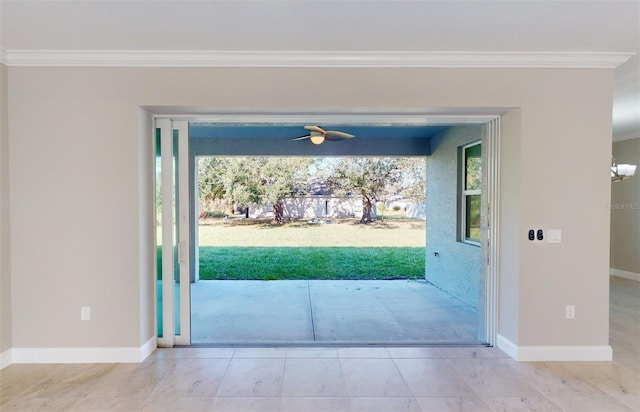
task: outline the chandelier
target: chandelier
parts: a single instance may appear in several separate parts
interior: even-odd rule
[[[619,182],[630,177],[634,176],[637,166],[628,164],[616,164],[615,158],[612,155],[611,176],[612,183]]]

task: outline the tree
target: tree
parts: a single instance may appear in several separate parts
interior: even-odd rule
[[[284,222],[284,199],[305,194],[307,181],[312,177],[322,180],[339,196],[361,195],[363,202],[363,213],[360,223],[371,223],[373,208],[376,202],[383,201],[390,195],[397,195],[420,201],[424,199],[425,187],[425,158],[382,158],[372,157],[354,158],[260,157],[221,157],[199,159],[199,197],[202,204],[215,200],[223,201],[229,207],[247,207],[252,203],[264,204],[269,203],[273,204],[275,222],[280,223]]]
[[[372,217],[373,205],[387,195],[391,187],[401,181],[402,177],[401,163],[398,158],[360,157],[362,158],[338,158],[328,179],[329,186],[338,194],[346,195],[356,193],[362,196],[363,210],[360,222],[365,224],[373,221]]]
[[[198,179],[199,201],[202,206],[210,202],[218,200],[224,200],[226,194],[223,180],[227,172],[228,165],[226,158],[203,157],[198,160]]]
[[[423,157],[407,157],[399,159],[402,172],[402,179],[400,183],[399,194],[408,199],[418,202],[424,202],[426,195],[426,159]]]
[[[295,195],[302,195],[306,193],[306,183],[309,172],[309,168],[312,163],[312,159],[308,158],[267,158],[260,171],[261,185],[261,193],[262,201],[272,203],[274,211],[274,221],[279,224],[284,223],[284,200]]]
[[[274,210],[274,222],[279,223],[284,223],[284,200],[297,194],[302,194],[305,189],[305,184],[309,168],[312,162],[311,158],[253,157],[237,157],[235,158],[208,158],[199,164],[200,179],[199,180],[201,201],[208,199],[223,199],[230,205],[245,207],[252,203],[272,203]]]

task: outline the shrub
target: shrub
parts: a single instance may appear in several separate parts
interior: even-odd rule
[[[200,219],[215,218],[220,218],[226,216],[226,213],[225,213],[221,211],[201,211],[199,217]]]

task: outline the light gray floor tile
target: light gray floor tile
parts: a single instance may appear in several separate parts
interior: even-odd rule
[[[357,412],[420,412],[421,408],[416,400],[412,398],[368,398],[351,398],[351,403],[352,411]]]
[[[233,359],[222,382],[218,391],[218,396],[229,397],[227,396],[244,397],[266,397],[281,396],[285,361],[284,359]]]
[[[618,364],[634,370],[635,372],[640,373],[640,353],[634,352],[625,352],[618,350],[614,349],[613,358],[614,362]],[[640,339],[638,339],[639,345],[640,347]]]
[[[589,396],[565,398],[554,398],[551,400],[565,412],[632,412],[633,410],[614,397],[608,396]]]
[[[508,364],[508,360],[504,359],[447,359],[446,361],[456,370],[478,395],[484,398],[505,397],[538,397],[542,394],[529,384],[512,368]]]
[[[542,397],[507,397],[503,398],[495,398],[487,400],[494,411],[509,412],[562,412],[562,410],[552,402],[546,398]]]
[[[286,348],[286,358],[306,358],[310,359],[319,358],[337,358],[338,356],[336,348],[309,347],[300,347],[296,348]]]
[[[586,381],[608,395],[612,396],[631,408],[640,411],[640,373],[633,368],[622,366],[614,362],[565,362],[557,364],[557,367],[566,370],[574,379],[578,379]],[[581,396],[579,394],[570,396]]]
[[[134,398],[114,397],[86,397],[78,399],[78,400],[66,410],[71,411],[108,411],[129,412],[142,410],[146,404],[143,398],[138,397]]]
[[[48,365],[45,369],[55,371],[47,376],[46,381],[42,381],[39,385],[31,390],[29,396],[46,398],[55,397],[81,397],[88,396],[93,390],[98,382],[116,368],[118,364],[70,364],[63,367],[65,368],[55,368],[55,365]]]
[[[472,397],[476,395],[471,388],[444,359],[395,359],[394,361],[414,397]]]
[[[601,395],[605,394],[604,392],[583,378],[563,367],[563,363],[555,362],[518,362],[510,359],[508,363],[514,369],[529,383],[545,396],[550,397],[568,397],[594,395]]]
[[[399,359],[426,359],[441,358],[438,348],[432,347],[386,347],[387,351],[392,358]]]
[[[211,411],[220,412],[279,412],[281,409],[281,399],[278,397],[218,397],[213,402]]]
[[[142,409],[143,411],[164,412],[189,412],[210,411],[214,410],[212,406],[214,401],[214,398],[200,397],[184,397],[172,398],[166,397],[164,398],[157,398],[146,402]]]
[[[176,364],[172,359],[154,359],[153,361],[145,362],[138,364],[119,364],[93,386],[87,396],[92,397],[135,398],[147,398],[155,389],[167,373],[171,373],[175,370]]]
[[[336,397],[347,396],[340,363],[338,359],[287,359],[285,365],[284,380],[282,392],[283,396],[300,396],[323,397],[321,396]]]
[[[62,375],[60,368],[53,365],[46,365],[14,364],[0,370],[0,399],[4,399],[25,396],[32,396],[37,388],[42,388],[54,383],[56,377]]]
[[[465,397],[461,398],[457,397],[452,397],[448,398],[442,397],[436,397],[432,398],[416,398],[417,401],[423,412],[491,412],[492,410],[483,400],[477,397]]]
[[[154,398],[211,397],[215,396],[231,361],[230,359],[180,359],[175,361],[174,367],[168,371],[149,397]]]
[[[258,348],[237,348],[234,355],[234,358],[239,359],[264,358],[272,359],[273,358],[286,358],[286,348],[276,348],[266,347],[262,348],[256,347]]]
[[[386,348],[382,347],[342,347],[337,349],[337,353],[339,358],[346,359],[364,359],[362,358],[371,359],[383,359],[390,358],[389,353]]]
[[[192,358],[196,359],[200,358],[204,359],[209,358],[216,358],[229,359],[233,357],[236,349],[231,347],[227,348],[191,347],[186,347],[184,348],[179,348],[169,349],[170,352],[173,352],[172,357],[179,358]]]
[[[281,412],[351,412],[351,407],[349,398],[343,397],[283,397]]]
[[[391,359],[341,359],[340,361],[347,390],[350,396],[363,397],[410,397],[410,392],[402,377]]]
[[[442,358],[449,359],[494,359],[501,358],[506,359],[510,357],[500,349],[492,347],[441,347],[437,349]]]
[[[72,409],[73,405],[78,399],[70,397],[52,398],[24,397],[17,397],[19,398],[7,399],[7,402],[2,404],[1,411],[6,412],[41,411],[67,411]]]

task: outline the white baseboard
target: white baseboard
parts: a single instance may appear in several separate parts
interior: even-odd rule
[[[503,351],[512,358],[517,360],[518,352],[518,347],[512,342],[510,340],[499,334],[498,334],[496,338],[496,346]]]
[[[156,338],[154,337],[140,347],[108,347],[86,348],[11,348],[11,363],[16,364],[34,364],[38,363],[47,364],[58,363],[62,364],[77,363],[137,363],[141,362],[149,356],[156,348]]]
[[[0,369],[2,369],[8,366],[12,363],[12,348],[0,353]]]
[[[613,352],[611,346],[607,345],[599,346],[575,346],[571,345],[549,346],[518,346],[503,336],[498,335],[497,340],[497,346],[511,357],[518,361],[611,361],[613,358]]]
[[[627,279],[638,281],[640,281],[640,273],[631,272],[612,268],[610,270],[610,275]]]
[[[157,340],[155,337],[151,337],[140,349],[140,362],[143,361],[156,350],[157,346]]]

